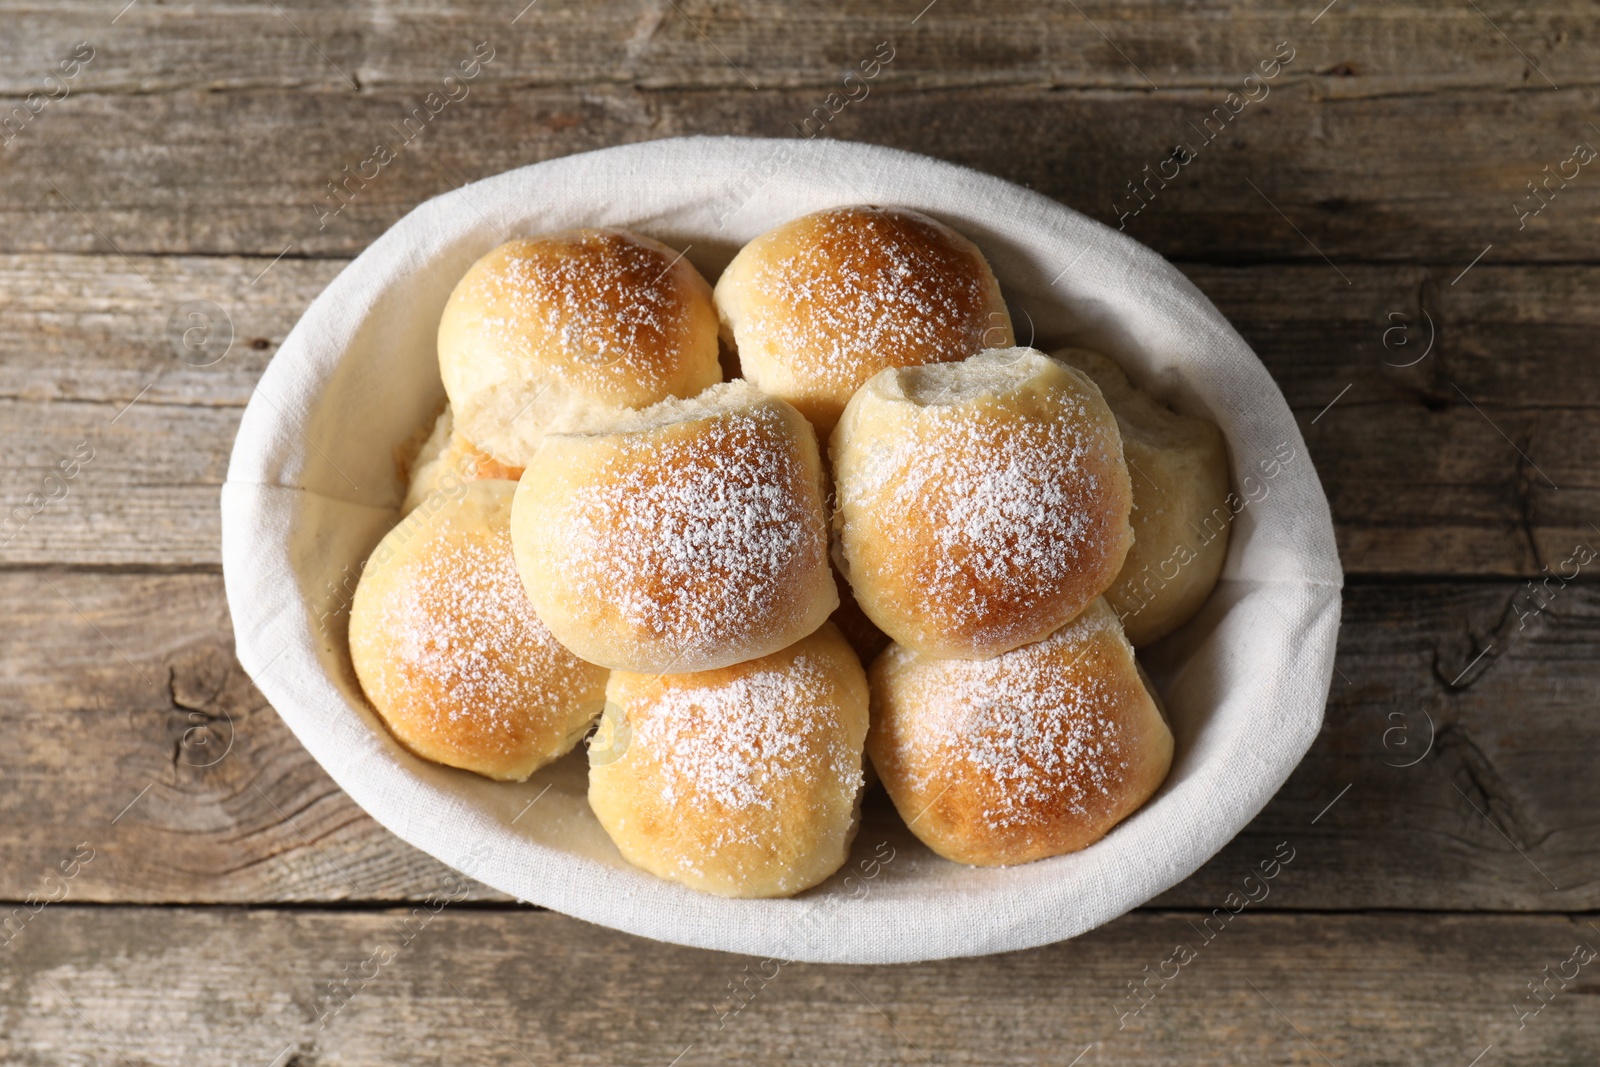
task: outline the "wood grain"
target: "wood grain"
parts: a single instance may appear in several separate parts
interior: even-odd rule
[[[107,420],[138,396],[141,403],[187,407],[242,407],[279,344],[310,303],[349,261],[288,258],[273,264],[270,258],[179,256],[122,258],[114,254],[104,256],[59,254],[0,256],[0,399],[36,402],[67,401],[107,405]],[[198,324],[186,316],[200,301],[217,305],[226,317],[207,334],[192,334],[186,348],[183,333]]]
[[[1591,458],[1600,453],[1600,377],[1593,374],[1594,332],[1600,325],[1600,274],[1587,267],[1495,267],[1481,264],[1466,273],[1422,267],[1350,268],[1348,287],[1311,268],[1228,268],[1188,266],[1184,269],[1257,350],[1296,414],[1333,512],[1343,564],[1353,574],[1532,575],[1568,556],[1578,542],[1600,536],[1600,487]]]
[[[1321,4],[1287,5],[1260,0],[1174,6],[1151,0],[1115,4],[1043,5],[1015,0],[984,5],[956,0],[871,3],[862,0],[795,6],[768,3],[640,0],[543,0],[534,6],[497,0],[467,0],[442,7],[358,2],[333,8],[302,2],[216,6],[197,19],[188,10],[141,2],[115,19],[104,3],[10,0],[0,5],[0,19],[13,29],[0,45],[0,92],[33,92],[80,40],[92,42],[97,54],[72,83],[76,91],[138,93],[271,87],[348,90],[431,85],[480,41],[492,42],[497,54],[480,79],[526,85],[618,82],[656,87],[717,88],[827,86],[884,38],[896,43],[893,84],[916,87],[1009,84],[1130,88],[1234,84],[1281,40],[1291,40],[1304,54],[1307,71],[1325,72],[1346,93],[1480,86],[1514,89],[1595,84],[1599,51],[1593,7],[1569,0],[1520,9],[1486,4],[1483,12],[1416,2],[1340,5],[1317,18]]]
[[[0,808],[18,836],[0,845],[16,882],[0,890],[0,899],[24,899],[81,842],[98,855],[73,885],[74,900],[201,901],[399,899],[439,892],[449,871],[383,831],[328,778],[249,682],[233,656],[231,627],[218,575],[86,574],[40,570],[0,575],[14,634],[0,663],[0,731],[5,737]]]
[[[1600,486],[1587,459],[1600,451],[1600,379],[1592,373],[1592,338],[1600,323],[1600,268],[1477,266],[1452,286],[1449,271],[1402,265],[1350,266],[1350,286],[1318,265],[1233,267],[1188,264],[1185,269],[1259,353],[1294,408],[1334,513],[1344,565],[1352,574],[1531,575],[1567,556],[1600,514]],[[291,325],[344,261],[218,257],[134,257],[24,254],[0,257],[0,436],[10,462],[0,470],[0,502],[14,508],[42,488],[51,470],[83,443],[96,451],[65,498],[39,512],[0,552],[0,562],[18,564],[214,566],[219,562],[218,495],[242,404]],[[195,300],[214,303],[231,321],[232,347],[213,365],[195,366],[220,352],[185,353],[172,325]]]
[[[1594,819],[1592,755],[1600,741],[1575,740],[1594,724],[1595,642],[1600,641],[1600,590],[1592,583],[1473,583],[1359,584],[1346,589],[1339,647],[1323,731],[1302,764],[1252,825],[1207,865],[1162,900],[1174,903],[1223,896],[1276,839],[1304,840],[1304,869],[1317,871],[1282,906],[1333,908],[1366,895],[1361,886],[1381,881],[1387,907],[1406,909],[1543,909],[1600,896]]]
[[[1517,1008],[1534,1009],[1527,985],[1562,967],[1579,945],[1600,946],[1600,932],[1582,917],[1318,916],[1242,912],[1204,943],[1195,913],[1137,913],[1068,943],[1008,955],[885,968],[788,964],[654,944],[547,913],[477,913],[450,908],[414,921],[409,942],[397,927],[407,914],[56,907],[39,914],[12,946],[0,992],[0,1055],[20,1066],[73,1062],[260,1067],[418,1063],[497,1065],[850,1064],[1017,1064],[1236,1065],[1240,1063],[1409,1067],[1420,1063],[1465,1066],[1491,1046],[1494,1064],[1578,1065],[1600,1058],[1600,1024],[1592,962],[1519,1029]],[[1131,1016],[1129,985],[1157,971],[1181,943],[1194,955]],[[742,1011],[729,1015],[736,982],[745,988]],[[1277,878],[1281,884],[1306,874],[1289,866]]]
[[[1205,140],[1197,130],[1227,95],[1220,89],[1119,91],[1039,88],[881,89],[840,111],[825,135],[919,151],[1024,184],[1113,225],[1138,206],[1129,185],[1186,143],[1193,157],[1166,188],[1149,187],[1150,204],[1126,220],[1127,232],[1169,257],[1232,263],[1288,260],[1322,264],[1333,279],[1354,260],[1435,263],[1455,274],[1488,248],[1484,263],[1600,261],[1600,230],[1584,223],[1600,210],[1600,182],[1587,167],[1522,227],[1515,204],[1531,195],[1526,185],[1571,157],[1578,140],[1596,140],[1593,90],[1461,90],[1351,98],[1329,93],[1315,80],[1287,81]],[[667,136],[710,133],[790,137],[827,95],[818,89],[654,89],[609,85],[530,87],[485,86],[443,110],[408,144],[395,127],[423,96],[416,90],[265,89],[236,91],[74,95],[43,110],[6,150],[6,180],[0,184],[0,252],[59,251],[114,253],[354,255],[419,202],[470,180],[573,152]],[[369,157],[381,141],[397,155],[330,220],[327,186]],[[1416,130],[1467,128],[1471,138],[1442,138],[1417,151]]]
[[[81,841],[100,856],[74,883],[74,900],[157,903],[418,899],[439,891],[447,871],[378,828],[320,770],[236,665],[220,578],[201,574],[90,573],[49,569],[0,572],[0,603],[15,629],[0,675],[0,775],[1,899],[22,899]],[[1526,588],[1508,583],[1355,586],[1348,590],[1340,654],[1324,734],[1273,803],[1217,859],[1161,899],[1167,906],[1206,907],[1223,898],[1279,840],[1294,841],[1299,876],[1272,896],[1271,907],[1550,910],[1590,909],[1600,905],[1600,842],[1589,815],[1600,803],[1600,781],[1589,771],[1600,736],[1591,696],[1600,684],[1600,590],[1591,585],[1550,586],[1540,613]]]

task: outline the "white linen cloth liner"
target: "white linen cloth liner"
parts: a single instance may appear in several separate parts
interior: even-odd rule
[[[1264,367],[1212,304],[1167,261],[1125,236],[1041,195],[965,168],[884,147],[829,141],[686,138],[642,143],[553,160],[486,179],[419,205],[348,266],[311,305],[269,365],[242,419],[221,499],[225,582],[241,664],[313,756],[357,803],[400,838],[508,894],[573,916],[662,941],[792,960],[882,964],[998,952],[1071,938],[1142,903],[1189,875],[1248,823],[1288,776],[1319,730],[1334,655],[1342,580],[1327,503],[1289,408]],[[1021,343],[1089,345],[1113,355],[1140,384],[1180,409],[1210,415],[1227,435],[1236,490],[1248,474],[1267,491],[1236,518],[1223,580],[1200,616],[1145,657],[1160,686],[1179,743],[1171,776],[1156,797],[1102,841],[1078,853],[1007,869],[970,869],[934,857],[887,812],[866,819],[848,866],[827,883],[791,900],[720,900],[627,866],[588,810],[583,750],[515,786],[422,761],[398,746],[365,703],[348,662],[344,609],[361,562],[395,521],[402,492],[392,454],[443,398],[434,347],[437,322],[450,289],[474,260],[504,239],[570,227],[606,225],[635,229],[682,250],[711,281],[745,241],[794,216],[851,202],[907,206],[933,214],[977,242],[1003,284]],[[1280,448],[1293,456],[1268,480],[1259,464]]]

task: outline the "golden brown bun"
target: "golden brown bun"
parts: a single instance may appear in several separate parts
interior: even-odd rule
[[[607,671],[573,657],[540,622],[524,592],[512,558],[509,524],[515,482],[477,481],[430,497],[383,538],[363,571],[352,605],[349,633],[352,660],[363,690],[398,741],[421,757],[498,779],[519,781],[572,748],[601,710]]]
[[[788,897],[824,880],[843,864],[854,832],[862,781],[862,749],[868,721],[868,686],[858,659],[833,626],[827,625],[781,652],[714,671],[669,675],[612,673],[600,735],[611,743],[591,750],[589,804],[627,861],[663,878],[723,897]]]
[[[821,459],[811,428],[794,408],[741,381],[717,385],[692,401],[669,401],[621,419],[610,432],[549,435],[521,481],[511,522],[518,565],[538,614],[566,646],[589,661],[640,673],[709,670],[778,651],[818,628],[838,604],[828,559],[828,524]]]
[[[1114,418],[1089,378],[1030,348],[989,350],[962,362],[883,371],[852,398],[831,440],[837,504],[834,518],[841,568],[864,612],[895,641],[930,657],[986,658],[1043,638],[1075,616],[1115,579],[1131,542],[1131,489]]]
[[[898,208],[850,207],[819,212],[787,223],[747,243],[720,277],[714,294],[725,334],[731,335],[746,379],[797,406],[825,440],[856,390],[881,369],[963,359],[983,349],[1013,346],[1012,324],[997,282],[981,252],[965,237],[924,214]]]
[[[872,724],[866,748],[896,808],[912,831],[937,854],[958,862],[981,866],[1018,864],[1083,849],[1141,806],[1159,788],[1170,768],[1174,740],[1136,666],[1133,652],[1107,602],[1100,598],[1072,622],[1043,641],[986,661],[932,660],[892,645],[871,668]]]
[[[451,409],[447,403],[412,462],[407,492],[401,513],[408,513],[436,492],[454,495],[461,483],[482,480],[506,480],[515,481],[521,477],[524,469],[504,464],[477,447],[462,434],[454,430]]]
[[[1194,617],[1214,587],[1225,561],[1233,512],[1228,505],[1230,490],[1228,453],[1222,431],[1206,419],[1176,414],[1133,385],[1119,366],[1101,353],[1070,347],[1053,355],[1087,374],[1095,381],[1117,419],[1133,491],[1132,527],[1135,539],[1122,568],[1106,595],[1134,647],[1145,647]]]
[[[439,323],[438,345],[441,373],[461,433],[505,464],[525,467],[545,432],[570,430],[671,397],[689,397],[720,380],[716,316],[708,284],[681,254],[649,238],[614,229],[584,229],[507,242],[478,260],[454,288]]]

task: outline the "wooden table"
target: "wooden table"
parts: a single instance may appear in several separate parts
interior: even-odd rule
[[[1600,9],[1592,2],[1310,0],[825,3],[665,0],[173,4],[140,0],[0,0],[0,213],[0,499],[13,519],[0,554],[0,894],[11,912],[0,970],[0,1062],[23,1064],[680,1064],[717,1063],[1590,1065],[1600,1060],[1600,965],[1576,962],[1600,943],[1599,560],[1569,563],[1600,546],[1599,168],[1575,162],[1576,143],[1600,147]],[[819,134],[891,144],[969,165],[1027,185],[1126,230],[1177,262],[1255,346],[1293,406],[1334,509],[1348,584],[1337,669],[1323,734],[1274,802],[1213,862],[1147,907],[1073,942],[1006,956],[884,968],[789,965],[762,982],[757,961],[655,944],[511,902],[483,887],[440,913],[334,1015],[328,997],[450,874],[366,818],[300,747],[235,663],[219,568],[218,487],[252,385],[303,308],[351,257],[422,199],[507,168],[604,145],[693,132],[790,136]],[[1282,841],[1297,855],[1271,889],[1134,1016],[1129,992]],[[226,312],[232,347],[214,364],[181,344],[196,300]],[[426,126],[369,180],[330,194],[422,105]],[[432,113],[427,95],[481,43],[492,50],[465,96]],[[841,79],[885,42],[894,56],[862,92]],[[735,982],[760,992],[721,1025]]]

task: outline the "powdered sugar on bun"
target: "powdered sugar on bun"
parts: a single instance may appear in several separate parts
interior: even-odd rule
[[[590,804],[626,858],[655,874],[717,895],[745,897],[790,895],[826,878],[845,861],[862,783],[862,748],[867,728],[867,685],[858,660],[834,627],[827,625],[784,651],[726,668],[699,673],[656,676],[616,672],[608,686],[606,716],[600,734],[615,739],[602,760],[591,754]]]
[[[865,613],[895,641],[934,657],[983,658],[1041,639],[1073,617],[1111,584],[1131,543],[1131,491],[1116,425],[1092,381],[1030,349],[987,351],[966,361],[881,372],[853,398],[832,439],[838,506],[835,515],[842,569]]]
[[[607,671],[580,660],[562,646],[538,618],[523,589],[512,555],[509,524],[515,482],[478,480],[432,498],[437,505],[415,509],[381,541],[364,570],[352,606],[350,632],[352,660],[365,693],[398,740],[423,757],[500,779],[522,780],[539,767],[569,750],[599,713]]]
[[[709,286],[681,254],[651,239],[618,229],[584,229],[507,242],[478,260],[455,287],[441,319],[438,342],[441,372],[460,432],[506,465],[525,466],[545,432],[569,430],[674,396],[691,396],[721,379],[716,319]]]
[[[741,381],[718,386],[692,401],[672,401],[620,419],[609,433],[551,435],[520,483],[512,524],[519,566],[536,608],[561,640],[585,658],[619,669],[644,672],[703,670],[735,663],[780,649],[820,626],[838,603],[828,563],[826,512],[820,456],[810,428],[793,408]]]
[[[963,236],[924,214],[898,208],[852,207],[824,211],[793,220],[749,242],[720,277],[716,290],[717,309],[738,351],[744,375],[755,384],[797,406],[826,438],[855,390],[881,369],[965,358],[983,349],[1014,344],[1011,323],[997,284],[982,254]]]
[[[1016,864],[1087,847],[1138,807],[1160,786],[1171,764],[1173,737],[1143,681],[1113,610],[1099,598],[1075,620],[1042,641],[985,661],[931,660],[894,645],[874,663],[871,674],[873,701],[869,754],[897,808],[919,838],[944,857],[975,865]]]

